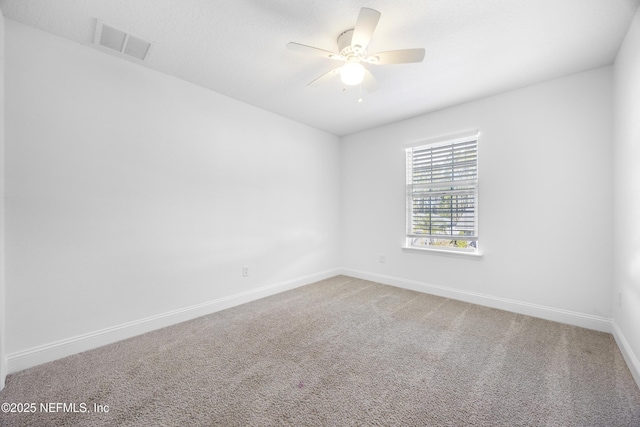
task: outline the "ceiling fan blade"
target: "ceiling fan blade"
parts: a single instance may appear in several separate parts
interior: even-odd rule
[[[308,82],[308,86],[317,86],[329,80],[335,76],[339,75],[341,67],[334,69],[322,75],[309,83]]]
[[[381,13],[373,9],[363,7],[360,11],[354,29],[351,44],[353,46],[360,46],[363,50],[367,48],[380,18]]]
[[[286,45],[289,49],[301,52],[315,55],[320,56],[331,59],[338,60],[344,60],[344,58],[337,53],[332,52],[318,48],[297,43],[290,42]]]
[[[412,63],[420,62],[424,59],[425,53],[424,48],[417,48],[415,49],[409,49],[381,52],[370,56],[366,61],[373,64],[389,64]]]
[[[367,70],[366,69],[364,78],[362,83],[362,87],[369,93],[371,93],[379,89],[380,85],[379,84],[375,78],[369,70]]]

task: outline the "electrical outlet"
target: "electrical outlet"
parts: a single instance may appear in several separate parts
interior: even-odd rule
[[[622,293],[620,292],[618,292],[618,304],[619,308],[622,308]]]
[[[384,255],[380,255],[379,258],[379,262],[381,263],[385,263],[386,261],[386,256]]]
[[[242,269],[242,277],[248,277],[249,275],[249,267],[247,266],[243,266]]]

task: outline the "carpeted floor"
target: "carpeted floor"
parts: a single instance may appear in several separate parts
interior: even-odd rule
[[[640,393],[611,335],[342,276],[337,277],[10,375],[5,390],[0,393],[0,403],[37,404],[35,413],[0,413],[0,426],[156,426],[248,426],[286,425],[305,426],[393,425],[410,426],[640,426]],[[94,405],[108,405],[108,412],[94,411]]]

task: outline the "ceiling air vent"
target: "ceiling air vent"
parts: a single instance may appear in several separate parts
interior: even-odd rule
[[[97,45],[141,61],[145,60],[148,56],[153,44],[150,42],[132,35],[116,28],[108,25],[97,19],[94,43]]]

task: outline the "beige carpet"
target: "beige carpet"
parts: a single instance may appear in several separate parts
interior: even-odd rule
[[[640,426],[640,393],[611,335],[342,276],[337,277],[11,375],[0,397],[1,403],[36,403],[36,413],[0,413],[0,426],[154,426],[245,425],[346,426],[352,425],[457,426]],[[109,406],[109,412],[93,412],[95,404]],[[75,404],[75,412],[64,412],[74,409],[50,403]],[[41,403],[54,412],[43,413]]]

